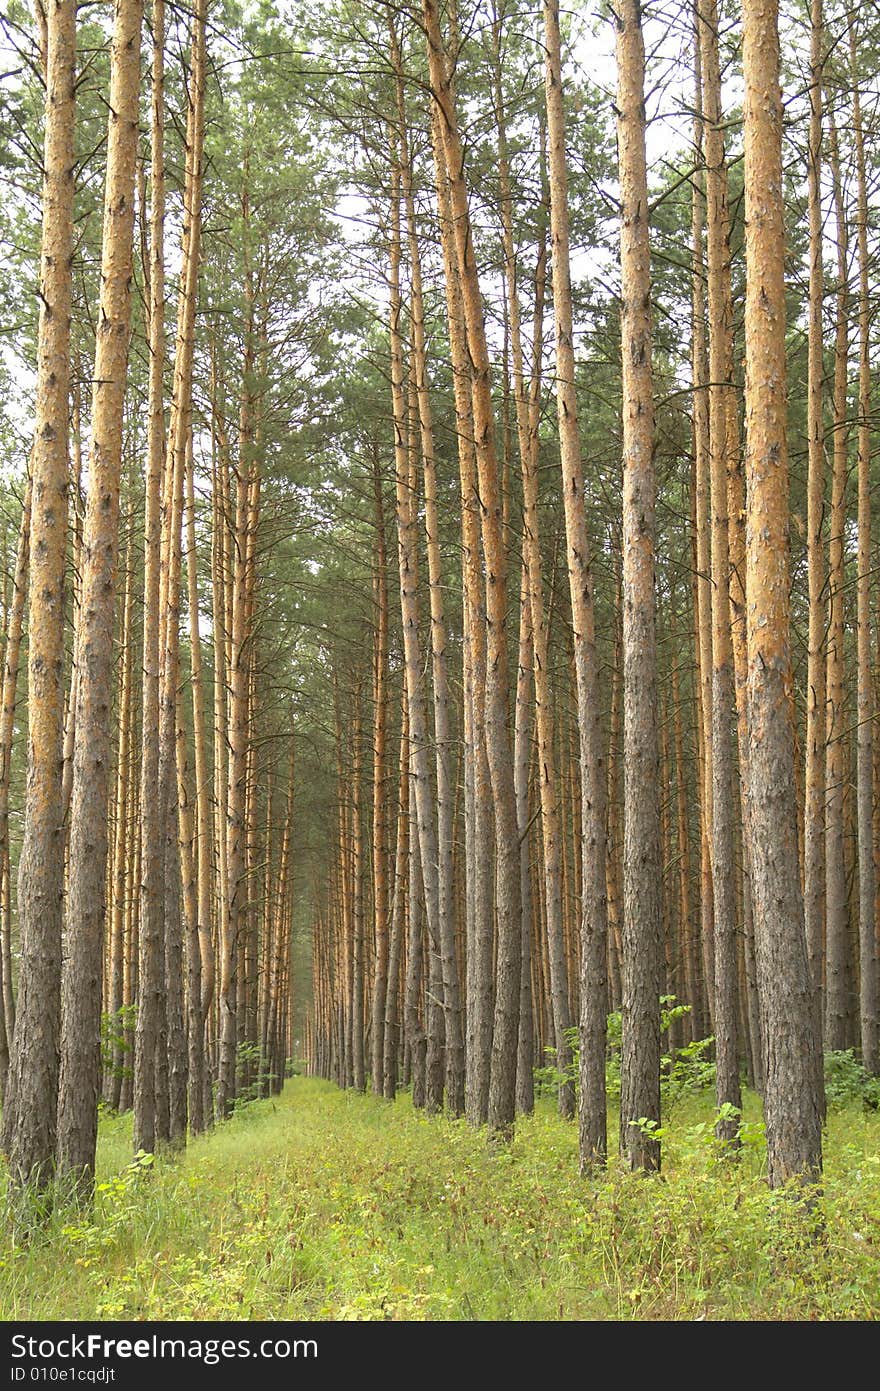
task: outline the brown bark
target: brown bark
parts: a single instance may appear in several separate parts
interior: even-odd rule
[[[406,967],[404,1009],[406,1043],[409,1054],[412,1086],[412,1102],[415,1107],[424,1107],[426,1095],[426,1065],[427,1043],[420,1002],[423,968],[423,937],[422,878],[415,799],[411,792],[409,802],[409,842],[406,941]],[[412,758],[410,745],[409,779],[411,789],[413,785]]]
[[[693,424],[694,442],[694,543],[695,557],[694,612],[697,685],[695,694],[699,724],[698,743],[700,821],[701,825],[701,875],[699,948],[706,996],[707,1022],[712,1020],[714,1004],[713,907],[711,868],[712,783],[712,748],[711,727],[712,707],[711,640],[710,474],[709,368],[706,313],[705,222],[705,175],[701,165],[704,149],[702,61],[697,27],[694,45],[695,88],[695,113],[694,132],[698,164],[692,195],[692,256],[693,260],[692,325]]]
[[[129,754],[131,741],[133,669],[132,651],[133,561],[131,537],[126,548],[123,612],[120,638],[122,665],[119,699],[119,730],[118,734],[115,803],[115,823],[112,856],[112,888],[110,904],[108,944],[109,950],[108,970],[105,975],[106,1006],[114,1036],[118,1035],[120,1020],[119,1013],[123,1003],[124,939],[128,857],[129,807],[132,796],[132,771]],[[113,1046],[110,1075],[104,1078],[104,1094],[109,1104],[116,1109],[119,1103],[124,1053],[120,1042]]]
[[[351,1038],[353,1087],[360,1092],[365,1089],[364,1030],[364,987],[363,854],[361,792],[362,785],[361,710],[361,684],[359,679],[355,689],[351,731],[352,751],[351,804],[352,902],[353,955],[352,970],[353,985],[351,1001]]]
[[[222,961],[219,1004],[221,1025],[217,1104],[220,1117],[229,1116],[236,1090],[236,1056],[245,1021],[238,1019],[237,1004],[238,956],[247,932],[248,881],[247,870],[247,799],[250,644],[250,529],[253,520],[251,480],[254,463],[254,375],[255,359],[254,283],[250,243],[250,198],[248,184],[248,154],[246,150],[241,201],[245,258],[245,317],[238,461],[235,469],[234,552],[232,557],[228,665],[228,783],[226,813],[228,926],[226,939],[221,945]]]
[[[606,867],[611,997],[610,1002],[612,1009],[619,1010],[621,1006],[622,912],[622,819],[620,770],[622,759],[622,645],[621,580],[619,563],[615,563],[614,633],[614,667],[612,677],[607,795]]]
[[[859,275],[858,523],[857,636],[857,794],[859,891],[860,1039],[863,1066],[874,1075],[880,1070],[878,1051],[878,995],[873,828],[874,785],[873,774],[873,725],[874,715],[871,624],[871,494],[870,490],[872,378],[870,350],[871,310],[869,275],[867,172],[857,62],[857,42],[855,20],[852,14],[848,20],[852,90],[852,110],[857,176],[857,202],[856,229]]]
[[[200,960],[202,1021],[206,1020],[213,1000],[215,968],[211,922],[211,891],[210,781],[206,739],[195,528],[194,468],[191,443],[186,458],[187,564],[196,812],[196,847],[198,884],[198,940]],[[201,226],[201,188],[203,176],[204,112],[206,73],[206,0],[198,0],[194,11],[191,69],[189,82],[188,131],[187,140],[189,185],[187,191],[188,238],[187,250],[197,278]],[[188,331],[193,335],[197,282],[187,284],[187,312],[193,322]]]
[[[556,335],[556,386],[577,698],[581,791],[582,880],[580,990],[580,1091],[579,1126],[581,1170],[604,1163],[607,1149],[605,1075],[607,992],[607,905],[605,827],[606,771],[601,723],[590,550],[585,511],[585,489],[579,442],[569,254],[569,227],[558,0],[544,0],[546,54],[545,82],[548,128],[554,308]],[[631,175],[625,164],[620,171],[625,181]],[[644,273],[649,273],[645,254]]]
[[[57,1100],[64,844],[60,817],[64,655],[63,598],[67,521],[71,263],[73,244],[76,7],[72,0],[59,0],[46,15],[46,83],[36,413],[32,471],[31,559],[28,592],[28,762],[23,843],[19,871],[19,922],[21,946],[17,1016],[3,1116],[3,1145],[9,1160],[11,1195],[26,1185],[45,1190],[53,1171]]]
[[[462,522],[464,807],[466,902],[466,986],[465,1109],[470,1124],[482,1124],[487,1120],[492,1042],[493,889],[492,807],[485,739],[486,627],[482,598],[481,551],[478,495],[477,491],[472,392],[459,271],[452,225],[453,214],[439,112],[435,104],[432,108],[432,138],[441,235],[450,352],[452,361]]]
[[[624,835],[623,1003],[620,1128],[621,1151],[631,1168],[658,1169],[661,1149],[645,1124],[660,1124],[659,1074],[660,1058],[659,1001],[662,968],[661,907],[661,865],[654,593],[655,481],[653,464],[654,426],[651,355],[650,264],[644,113],[644,48],[638,0],[622,0],[617,25],[618,100],[618,150],[621,191],[621,315],[623,412],[623,601],[625,830]]]
[[[97,1095],[99,1082],[102,945],[104,926],[111,690],[114,667],[113,638],[124,400],[130,335],[135,169],[137,148],[142,0],[118,0],[112,36],[108,134],[100,295],[91,417],[92,434],[83,546],[82,604],[77,645],[78,677],[70,838],[70,862],[62,1007],[62,1048],[58,1124],[58,1168],[84,1196],[92,1187],[97,1133]]]
[[[164,230],[165,201],[164,136],[164,0],[153,0],[152,138],[149,279],[149,339],[150,355],[147,466],[144,530],[144,601],[140,833],[141,853],[140,914],[138,950],[138,1004],[133,1086],[135,1151],[153,1152],[156,1147],[156,1098],[155,1057],[164,989],[164,882],[164,828],[159,793],[159,723],[161,504],[165,443],[164,396],[165,323]]]
[[[221,1011],[219,996],[224,987],[229,991],[230,943],[226,824],[228,800],[228,726],[226,694],[228,684],[227,637],[230,615],[227,603],[226,567],[226,549],[228,493],[228,479],[224,444],[221,440],[222,429],[216,397],[216,377],[212,383],[215,395],[212,412],[216,445],[212,481],[212,620],[214,656],[214,785],[216,882],[218,886],[217,926],[220,979],[215,990],[214,1008],[215,1022],[214,1032],[219,1040]]]
[[[834,357],[832,483],[829,540],[827,672],[826,679],[826,769],[825,859],[826,905],[824,1047],[839,1051],[847,1046],[846,1023],[848,1004],[847,960],[847,935],[848,925],[844,831],[845,745],[846,734],[845,711],[844,611],[846,500],[848,465],[848,426],[847,417],[849,292],[848,281],[848,229],[840,169],[837,133],[832,119],[829,134],[829,161],[831,168],[837,228],[837,257],[836,324]]]
[[[454,797],[452,773],[451,708],[447,656],[447,627],[444,609],[442,569],[439,540],[438,491],[433,422],[427,370],[426,337],[420,253],[415,211],[412,166],[407,130],[402,70],[396,36],[392,27],[392,53],[395,67],[402,173],[402,188],[407,217],[411,291],[412,368],[415,380],[424,483],[425,521],[428,568],[436,782],[438,883],[437,930],[442,964],[446,1102],[451,1114],[460,1115],[464,1109],[464,1063],[459,973],[455,941],[455,901],[453,875]]]
[[[496,979],[488,1116],[490,1131],[501,1138],[511,1134],[515,1115],[516,1058],[519,1021],[521,922],[519,895],[519,851],[511,745],[508,726],[509,677],[506,632],[506,559],[502,521],[502,503],[495,443],[489,360],[482,303],[471,232],[463,149],[440,25],[437,0],[423,0],[422,13],[427,42],[431,91],[438,112],[449,190],[471,375],[474,432],[484,564],[487,643],[485,725],[487,757],[495,812],[497,923]]]
[[[741,1109],[737,1038],[738,1012],[733,798],[735,762],[733,741],[734,679],[730,602],[730,561],[728,523],[728,475],[737,451],[733,373],[733,316],[731,292],[728,187],[724,139],[718,42],[718,9],[716,0],[698,0],[700,45],[703,77],[703,123],[706,164],[709,355],[709,439],[710,449],[712,681],[711,743],[712,755],[712,849],[716,1094],[717,1106]],[[738,1118],[730,1115],[716,1124],[717,1137],[730,1148],[738,1130]]]
[[[28,576],[32,503],[32,478],[28,478],[22,511],[11,597],[6,607],[5,640],[0,697],[0,979],[2,986],[0,1033],[0,1101],[5,1095],[15,1022],[15,1005],[12,976],[11,930],[11,881],[9,823],[9,798],[13,739],[25,602]]]
[[[777,1187],[793,1177],[811,1183],[821,1171],[821,1118],[817,1102],[815,1041],[798,859],[796,808],[791,795],[794,778],[794,747],[789,698],[791,683],[789,628],[788,458],[786,427],[784,236],[782,194],[782,107],[779,80],[778,12],[774,0],[743,0],[743,62],[745,83],[746,347],[746,398],[748,499],[746,573],[751,818],[756,954],[766,1058],[765,1113],[770,1184]]]
[[[386,762],[388,711],[389,610],[384,499],[377,447],[373,457],[375,548],[374,594],[375,604],[375,626],[373,672],[373,826],[372,849],[373,870],[375,959],[372,1000],[371,1057],[371,1082],[374,1095],[386,1095],[384,1082],[385,1030],[387,1013],[386,994],[390,986],[396,992],[396,975],[389,983],[388,858],[386,806]]]
[[[437,825],[433,803],[429,759],[429,742],[419,632],[418,579],[418,542],[413,432],[418,426],[408,412],[401,326],[402,306],[400,290],[401,240],[400,221],[400,165],[392,170],[391,244],[390,248],[391,372],[397,511],[399,585],[408,712],[413,801],[419,840],[419,858],[423,876],[429,950],[429,980],[431,976],[431,959],[439,949],[440,939]],[[429,1042],[427,1101],[432,1109],[442,1105],[442,1079],[436,1075],[440,1063],[435,1019]]]
[[[516,1105],[518,1113],[529,1114],[534,1110],[534,1048],[531,979],[531,957],[533,930],[533,909],[531,889],[531,858],[529,778],[532,751],[530,698],[533,679],[533,651],[528,569],[524,560],[521,581],[519,653],[515,705],[514,751],[517,817],[520,839],[522,934],[520,1017],[517,1051]]]
[[[684,987],[678,1002],[689,1004],[691,1012],[684,1029],[691,1040],[696,1037],[694,1027],[698,1009],[699,990],[693,946],[694,929],[691,898],[691,875],[690,842],[687,802],[687,784],[684,763],[684,745],[679,670],[677,663],[673,661],[671,680],[671,693],[673,709],[673,743],[675,762],[676,836],[676,855],[678,870],[678,902],[679,906],[678,939],[679,979]]]
[[[400,1034],[400,967],[405,927],[410,813],[409,752],[406,693],[404,689],[402,696],[397,826],[394,885],[390,929],[387,978],[385,997],[385,1017],[382,1083],[382,1093],[386,1099],[393,1100],[396,1094],[398,1071],[398,1053]]]
[[[825,642],[823,525],[825,510],[825,481],[823,321],[824,280],[823,257],[823,217],[821,199],[823,42],[824,36],[822,0],[811,0],[810,102],[809,149],[809,294],[807,418],[808,448],[807,515],[807,557],[809,594],[804,835],[804,894],[806,939],[814,991],[817,1026],[821,1035],[823,979],[825,795]]]

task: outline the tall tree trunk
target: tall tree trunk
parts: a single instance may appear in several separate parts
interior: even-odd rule
[[[618,99],[618,144],[621,191],[621,314],[623,417],[623,647],[624,669],[624,878],[623,981],[620,1148],[631,1168],[659,1169],[661,1148],[648,1127],[660,1122],[660,1051],[659,1002],[662,974],[661,897],[662,875],[660,836],[654,577],[655,514],[654,429],[651,352],[649,227],[645,145],[644,77],[645,63],[639,0],[621,0],[617,31]]]
[[[530,609],[527,631],[533,655],[532,677],[534,681],[543,849],[544,887],[557,1070],[568,1075],[571,1065],[569,994],[564,935],[559,785],[556,764],[548,656],[548,626],[545,612],[538,512],[538,414],[540,403],[540,355],[542,340],[544,287],[546,276],[546,235],[542,228],[536,275],[536,302],[533,341],[533,377],[530,390],[526,385],[513,228],[512,199],[501,76],[501,22],[496,11],[494,21],[494,89],[499,151],[499,179],[507,313],[513,365],[515,413],[523,488],[523,557],[527,586],[524,598]],[[528,777],[530,761],[528,745],[515,753],[518,815],[521,837],[528,820]],[[558,1095],[561,1115],[568,1117],[574,1114],[574,1087],[570,1080],[561,1082]],[[529,863],[522,879],[522,893],[530,897]],[[524,842],[520,851],[528,856],[528,845]],[[519,673],[526,674],[521,656]],[[521,652],[524,633],[521,626]]]
[[[438,881],[438,929],[444,997],[445,1077],[447,1107],[456,1116],[464,1111],[464,1063],[459,973],[455,940],[455,900],[453,875],[454,807],[449,680],[447,662],[447,636],[440,551],[438,493],[433,422],[427,372],[426,337],[419,241],[416,221],[411,154],[408,143],[402,74],[399,53],[396,49],[397,100],[401,145],[403,191],[407,217],[411,289],[412,362],[416,388],[424,481],[425,525],[428,565],[436,782]]]
[[[124,400],[130,335],[135,169],[137,152],[142,0],[117,0],[112,43],[100,299],[91,418],[92,433],[83,547],[82,603],[77,648],[78,676],[70,840],[70,864],[62,1007],[62,1048],[58,1124],[58,1168],[84,1197],[92,1188],[97,1134],[97,1096],[99,1083],[102,949],[104,925],[111,689],[114,666],[113,641]]]
[[[813,987],[817,1033],[821,1039],[823,1011],[823,963],[824,899],[826,683],[823,526],[825,511],[825,471],[823,313],[824,289],[823,246],[823,215],[821,198],[823,49],[824,31],[822,0],[811,0],[809,165],[809,286],[807,419],[808,448],[807,517],[807,560],[809,593],[804,834],[804,899],[806,939]]]
[[[789,628],[788,455],[786,428],[786,375],[784,245],[782,193],[782,111],[779,71],[778,13],[775,0],[743,0],[743,61],[745,84],[746,358],[747,487],[748,493],[746,572],[751,819],[756,952],[766,1063],[765,1111],[770,1185],[776,1187],[795,1177],[811,1183],[821,1172],[821,1120],[816,1089],[816,1046],[798,859],[796,808],[791,793],[794,781],[794,742],[788,693],[791,681]]]
[[[846,499],[848,464],[848,423],[847,418],[849,297],[848,280],[848,228],[839,161],[837,131],[831,120],[829,149],[837,227],[837,255],[836,326],[834,355],[832,485],[829,543],[827,675],[826,682],[826,911],[824,1040],[826,1049],[839,1050],[847,1047],[846,1024],[848,1001],[847,960],[847,900],[844,831],[845,745],[846,736],[845,709],[844,610]]]
[[[730,280],[730,250],[727,172],[721,106],[721,82],[718,43],[718,8],[716,0],[699,0],[699,29],[703,82],[703,123],[706,163],[708,295],[711,539],[712,697],[712,870],[714,918],[714,1025],[716,1064],[716,1101],[719,1108],[741,1108],[737,1036],[738,1013],[733,795],[735,763],[733,739],[734,679],[730,600],[730,557],[728,527],[728,474],[737,451],[733,370],[733,314]],[[715,1127],[718,1139],[731,1148],[738,1129],[739,1117],[725,1111]]]
[[[417,423],[409,417],[404,380],[405,372],[401,326],[400,266],[401,258],[400,209],[400,165],[396,163],[392,173],[392,192],[390,266],[391,301],[390,310],[391,373],[396,484],[399,578],[414,806],[419,840],[419,856],[424,882],[424,895],[430,957],[438,950],[440,938],[439,911],[438,846],[430,774],[428,734],[419,636],[417,516],[415,498],[414,442],[410,437]],[[432,1108],[442,1105],[442,1078],[438,1097],[436,1071],[438,1056],[430,1047],[427,1101]]]
[[[580,1163],[582,1171],[605,1160],[607,1147],[605,1077],[607,990],[607,903],[605,827],[606,772],[601,721],[590,552],[585,509],[585,488],[579,441],[569,249],[569,224],[558,0],[544,0],[546,54],[545,80],[548,126],[553,287],[556,336],[556,385],[577,697],[581,787],[582,885],[580,992]],[[644,260],[645,293],[649,268]]]
[[[409,798],[410,794],[409,773],[409,750],[406,694],[404,689],[402,696],[397,827],[393,899],[391,916],[385,1008],[382,1090],[385,1099],[392,1100],[396,1097],[400,1027],[400,1008],[399,979],[406,910],[407,872],[409,853]]]
[[[226,548],[228,489],[225,449],[221,446],[215,453],[212,484],[212,619],[214,658],[214,781],[216,880],[218,885],[217,906],[220,979],[215,991],[214,1009],[218,1023],[215,1033],[219,1044],[223,1011],[220,997],[230,990],[229,973],[231,969],[226,825],[228,801],[228,724],[226,694],[228,685],[227,634],[230,616],[226,599]],[[216,435],[220,415],[215,401],[212,413]],[[213,384],[216,393],[216,379]]]
[[[857,173],[857,205],[856,228],[859,275],[858,518],[857,643],[857,790],[859,889],[860,1037],[863,1066],[874,1075],[880,1070],[878,1054],[878,1003],[877,948],[875,929],[875,879],[873,833],[874,784],[873,779],[873,722],[874,716],[871,625],[871,494],[870,490],[872,382],[870,348],[871,310],[869,274],[867,175],[857,60],[858,51],[854,16],[848,19],[852,92],[852,111]]]
[[[471,373],[474,431],[484,563],[487,640],[485,715],[486,747],[495,813],[497,924],[496,981],[488,1113],[489,1130],[499,1138],[511,1135],[515,1117],[516,1061],[519,1015],[521,943],[521,915],[519,899],[519,840],[517,828],[512,752],[508,724],[509,677],[507,644],[506,561],[502,523],[502,503],[495,443],[489,360],[482,303],[471,231],[462,142],[441,31],[437,0],[423,0],[423,19],[427,42],[431,91],[438,110],[445,159]]]
[[[155,1058],[164,990],[164,952],[161,941],[164,930],[164,827],[159,795],[160,585],[162,480],[165,449],[164,388],[165,332],[164,220],[165,212],[164,130],[164,0],[153,0],[152,137],[149,278],[149,345],[150,351],[147,464],[144,531],[144,596],[140,836],[141,848],[140,919],[138,955],[138,1002],[134,1065],[134,1150],[150,1153],[156,1149],[156,1098]]]
[[[407,946],[404,1012],[407,1047],[409,1051],[412,1086],[412,1102],[415,1107],[424,1107],[426,1095],[426,1064],[427,1042],[420,1004],[423,968],[422,893],[423,889],[415,799],[411,791],[409,802],[409,832]],[[409,779],[411,789],[413,784],[412,752],[410,743]]]
[[[128,538],[125,562],[125,581],[120,642],[122,653],[122,670],[119,695],[119,729],[117,747],[115,811],[116,818],[112,852],[112,888],[109,919],[109,968],[105,982],[107,1012],[110,1016],[113,1040],[110,1071],[104,1080],[104,1095],[110,1105],[117,1109],[120,1094],[124,1053],[120,1033],[120,1012],[123,1002],[124,932],[126,909],[127,868],[130,852],[128,843],[129,821],[128,811],[133,792],[132,766],[129,757],[132,710],[133,660],[132,655],[133,561],[131,537]]]
[[[2,982],[2,1000],[0,1010],[0,1102],[5,1096],[15,1023],[15,1006],[12,977],[11,930],[11,880],[9,826],[9,799],[12,752],[26,589],[28,578],[33,485],[31,476],[28,480],[22,511],[11,596],[7,609],[0,703],[0,978]]]
[[[362,786],[361,709],[361,684],[359,678],[355,690],[351,733],[352,745],[351,810],[352,863],[353,985],[351,1004],[351,1027],[353,1078],[353,1087],[359,1091],[365,1090],[364,1027],[364,983],[363,858],[361,790]]]
[[[200,1010],[203,1030],[214,998],[215,966],[211,922],[211,891],[210,785],[205,722],[195,528],[195,496],[191,430],[188,430],[186,466],[187,565],[196,816],[197,899],[201,992]],[[194,338],[201,228],[206,67],[207,0],[197,0],[194,10],[187,135],[187,250],[191,272],[186,287],[187,337]],[[192,361],[190,357],[188,390],[191,394]]]
[[[609,953],[612,963],[610,1005],[618,1011],[621,1007],[621,968],[622,954],[621,931],[622,909],[622,855],[620,769],[622,758],[622,643],[621,582],[619,562],[615,561],[614,625],[614,653],[611,698],[609,755],[608,762],[606,836],[606,869],[609,941]]]
[[[32,467],[31,559],[28,592],[28,767],[18,896],[21,955],[16,1023],[3,1116],[3,1146],[8,1156],[12,1198],[26,1185],[44,1191],[52,1177],[55,1146],[59,1032],[64,841],[61,820],[61,759],[63,732],[64,614],[63,598],[67,519],[71,274],[75,153],[76,4],[71,0],[59,0],[46,14],[46,82],[36,414]]]
[[[705,1024],[712,1019],[714,1007],[713,906],[711,867],[712,763],[711,715],[712,707],[711,647],[710,466],[709,371],[706,310],[705,223],[705,174],[702,166],[704,141],[702,64],[699,37],[699,21],[695,7],[694,63],[695,93],[694,139],[698,163],[692,194],[692,351],[694,474],[693,487],[695,569],[694,588],[694,612],[697,684],[699,791],[701,846],[701,877],[699,951],[703,967],[707,1007]],[[697,1032],[702,1036],[706,1031],[702,1024]]]
[[[522,939],[520,1013],[517,1061],[517,1112],[529,1115],[534,1109],[534,1048],[531,980],[531,956],[533,929],[533,909],[531,889],[531,856],[529,778],[532,751],[530,698],[533,678],[533,651],[528,569],[524,558],[521,582],[519,652],[515,705],[514,754],[518,828],[521,840],[520,849],[522,924]]]
[[[693,928],[691,897],[691,868],[686,775],[684,764],[684,745],[679,670],[677,663],[673,660],[671,686],[671,693],[673,709],[673,742],[675,762],[676,830],[676,854],[679,884],[679,913],[678,936],[679,978],[684,984],[683,998],[677,1002],[689,1004],[691,1012],[688,1018],[688,1032],[691,1040],[698,1037],[694,1029],[698,1008],[699,986],[695,969],[695,955],[692,944]]]
[[[384,1073],[386,1008],[386,993],[390,987],[396,993],[396,977],[389,979],[388,862],[386,803],[386,766],[388,707],[389,608],[384,500],[378,448],[374,448],[373,461],[374,519],[375,529],[375,572],[374,577],[375,623],[373,683],[373,826],[372,849],[373,868],[375,960],[373,983],[371,1038],[371,1083],[374,1095],[384,1095]]]
[[[533,374],[530,386],[526,384],[513,226],[513,208],[502,85],[501,48],[501,20],[496,7],[493,20],[494,97],[498,142],[500,207],[505,268],[505,295],[513,369],[513,390],[523,492],[523,604],[528,605],[529,614],[520,618],[520,653],[516,708],[515,745],[517,812],[523,861],[521,888],[524,919],[531,916],[531,871],[528,836],[530,747],[527,714],[529,676],[534,683],[543,851],[544,888],[557,1071],[568,1075],[571,1064],[569,994],[564,939],[560,807],[548,654],[548,625],[545,609],[538,507],[538,419],[540,404],[540,363],[546,271],[546,231],[542,224],[535,277],[535,308],[533,330]],[[521,996],[521,1039],[526,992],[531,1020],[530,948],[524,925]],[[558,1094],[560,1113],[567,1118],[574,1114],[574,1086],[570,1080],[562,1081]],[[518,1091],[532,1085],[522,1075],[525,1064],[518,1068]]]
[[[432,109],[432,141],[441,235],[450,353],[452,359],[462,523],[463,645],[463,716],[466,885],[466,984],[465,1109],[470,1124],[483,1124],[488,1116],[493,1000],[492,968],[494,927],[493,898],[492,808],[485,738],[486,630],[482,599],[481,549],[474,438],[473,405],[459,270],[452,226],[453,214],[439,112],[435,104]]]
[[[250,247],[249,153],[245,152],[241,201],[245,257],[245,320],[238,458],[235,471],[234,548],[231,570],[231,604],[226,612],[231,615],[227,676],[229,683],[228,748],[228,784],[226,812],[228,925],[227,938],[222,947],[220,1002],[221,1023],[218,1092],[218,1111],[222,1118],[230,1115],[236,1090],[237,1047],[244,1035],[244,1020],[237,1017],[238,956],[245,941],[248,911],[247,831],[248,737],[251,633],[249,629],[249,528],[252,516],[251,477],[254,449],[254,386],[255,348],[254,281]]]

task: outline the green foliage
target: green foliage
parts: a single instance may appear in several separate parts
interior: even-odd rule
[[[103,1013],[101,1019],[101,1063],[105,1075],[128,1077],[132,1075],[131,1068],[125,1062],[117,1063],[117,1051],[124,1057],[131,1052],[130,1038],[136,1023],[137,1008],[135,1004],[123,1006],[113,1013]]]
[[[838,1107],[859,1101],[867,1109],[876,1111],[880,1106],[880,1078],[871,1075],[856,1058],[853,1049],[825,1052],[824,1067],[826,1100],[829,1107]]]
[[[275,1074],[270,1070],[259,1045],[253,1042],[242,1041],[237,1045],[236,1056],[237,1073],[239,1081],[237,1093],[233,1103],[233,1109],[239,1109],[250,1104],[266,1093],[270,1083],[274,1080]]]
[[[661,1104],[666,1115],[685,1098],[714,1087],[716,1070],[714,1060],[707,1056],[714,1043],[714,1035],[693,1041],[669,1052],[661,1057]]]
[[[630,1174],[612,1158],[607,1173],[588,1181],[577,1178],[577,1128],[560,1120],[550,1099],[520,1123],[510,1149],[489,1152],[483,1135],[458,1121],[416,1113],[405,1095],[394,1105],[298,1077],[279,1099],[256,1101],[222,1127],[192,1143],[183,1156],[130,1163],[130,1118],[102,1117],[95,1210],[85,1218],[69,1209],[50,1214],[43,1240],[16,1249],[7,1233],[0,1237],[0,1304],[5,1318],[128,1319],[682,1319],[873,1318],[880,1314],[880,1116],[853,1102],[829,1116],[824,1192],[812,1211],[767,1190],[759,1105],[752,1093],[744,1095],[739,1164],[719,1164],[713,1143],[714,1105],[703,1093],[683,1097],[674,1118],[663,1120],[663,1174],[647,1178]]]
[[[668,1115],[681,1101],[713,1086],[715,1079],[715,1064],[710,1055],[715,1037],[710,1036],[669,1050],[661,1056],[661,1102],[664,1114]],[[552,1096],[564,1081],[572,1080],[577,1088],[579,1060],[579,1036],[577,1027],[566,1030],[566,1038],[571,1050],[571,1062],[565,1070],[559,1069],[556,1063],[557,1049],[550,1047],[545,1048],[547,1063],[534,1069],[536,1096]],[[607,1051],[606,1086],[609,1099],[616,1101],[620,1098],[620,1061],[622,1034],[622,1018],[619,1010],[607,1015]],[[668,1036],[672,1024],[690,1013],[690,1005],[677,1004],[675,995],[665,995],[660,998],[660,1022],[661,1036]]]

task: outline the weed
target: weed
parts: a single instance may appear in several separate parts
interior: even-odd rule
[[[534,1115],[521,1119],[508,1152],[489,1153],[483,1134],[445,1116],[427,1118],[402,1094],[395,1105],[299,1076],[287,1083],[281,1097],[252,1102],[176,1159],[130,1159],[130,1116],[101,1117],[97,1196],[91,1214],[54,1210],[39,1240],[16,1249],[9,1234],[0,1234],[0,1317],[44,1319],[746,1319],[875,1318],[880,1312],[880,1115],[844,1101],[829,1116],[823,1189],[811,1208],[768,1191],[759,1100],[746,1091],[739,1125],[742,1152],[737,1166],[719,1164],[714,1143],[715,1100],[703,1090],[682,1093],[662,1123],[663,1171],[648,1179],[630,1174],[612,1156],[607,1172],[584,1181],[577,1176],[577,1130],[558,1117],[553,1099],[540,1100]]]

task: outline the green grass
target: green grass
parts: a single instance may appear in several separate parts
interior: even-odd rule
[[[746,1101],[746,1146],[739,1166],[720,1163],[713,1154],[709,1095],[677,1106],[664,1139],[664,1172],[652,1178],[630,1176],[612,1162],[606,1177],[587,1183],[576,1176],[576,1127],[559,1121],[548,1102],[521,1124],[510,1151],[494,1152],[464,1123],[419,1115],[404,1096],[392,1105],[314,1080],[294,1079],[279,1100],[253,1103],[213,1134],[192,1144],[183,1158],[159,1162],[150,1173],[130,1170],[130,1120],[112,1117],[101,1121],[99,1193],[93,1216],[57,1211],[42,1237],[18,1248],[5,1233],[0,1244],[0,1316],[5,1319],[222,1318],[258,1319],[871,1318],[880,1314],[880,1115],[853,1106],[829,1115],[822,1234],[811,1236],[803,1205],[767,1191],[756,1100]]]

